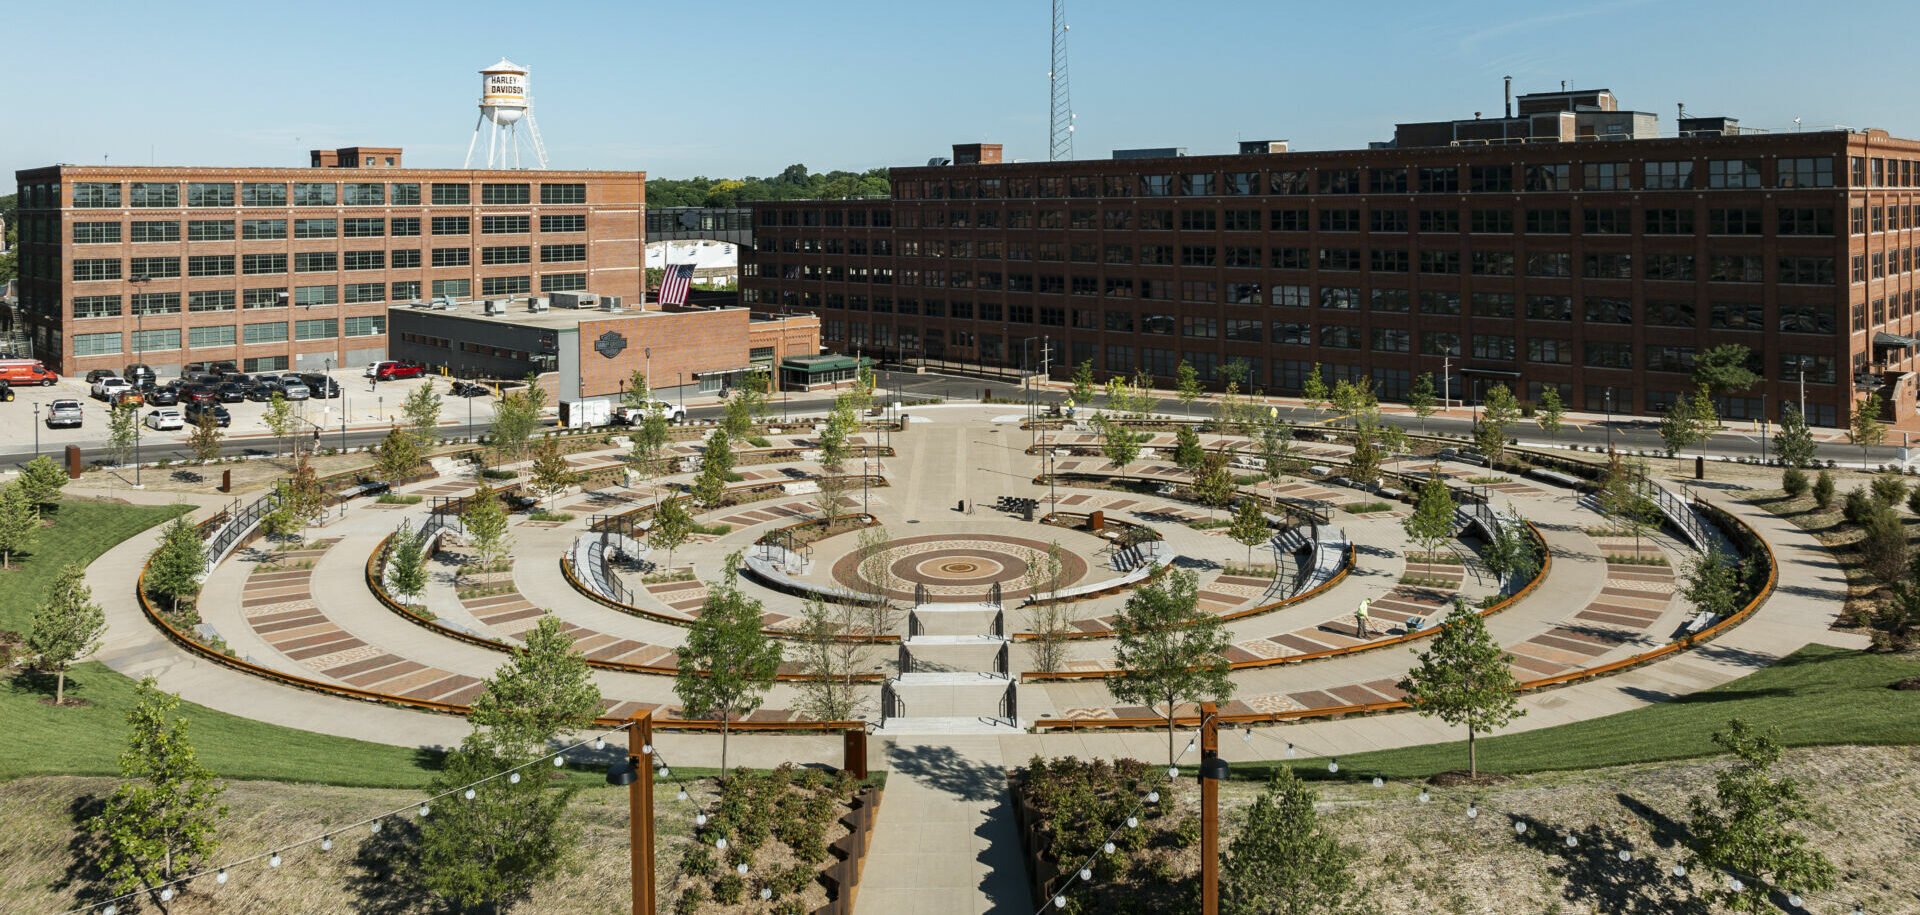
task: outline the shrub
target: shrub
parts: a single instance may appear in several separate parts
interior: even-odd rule
[[[1797,468],[1789,468],[1782,474],[1782,489],[1789,498],[1798,498],[1806,493],[1810,485],[1807,475],[1801,470]]]
[[[1894,474],[1883,474],[1872,480],[1870,486],[1874,502],[1883,507],[1891,507],[1899,504],[1908,495],[1908,484]]]
[[[1846,494],[1842,510],[1843,517],[1849,524],[1862,525],[1868,520],[1877,505],[1865,487],[1855,487]]]
[[[687,873],[699,876],[709,876],[716,872],[717,865],[709,848],[704,845],[695,845],[690,847],[683,853],[681,861],[681,869]]]
[[[736,905],[744,899],[745,882],[736,874],[729,873],[715,882],[714,887],[714,902],[723,905]]]
[[[1831,471],[1823,469],[1818,474],[1811,490],[1817,507],[1822,510],[1828,509],[1831,505],[1835,490],[1835,484]]]
[[[686,888],[676,901],[674,908],[676,915],[695,915],[706,901],[706,895],[703,889],[697,886]]]
[[[1916,488],[1908,493],[1907,502],[1907,506],[1910,511],[1916,514],[1920,514],[1920,488]]]

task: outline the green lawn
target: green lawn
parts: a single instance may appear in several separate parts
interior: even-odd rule
[[[44,701],[51,696],[51,684],[31,675],[10,676],[0,687],[0,717],[7,738],[0,741],[0,780],[35,774],[117,775],[117,756],[124,741],[125,717],[133,702],[135,682],[97,662],[87,662],[69,673],[67,695],[85,700],[86,706],[54,709]],[[192,721],[192,736],[203,760],[220,776],[364,786],[409,787],[426,783],[436,759],[413,750],[325,736],[259,723],[184,702],[180,711]],[[56,523],[42,531],[31,554],[11,572],[0,573],[0,629],[24,630],[60,566],[68,562],[88,563],[119,542],[172,517],[181,509],[169,506],[132,506],[70,499],[58,512]],[[132,595],[94,595],[100,601],[129,599]],[[352,714],[351,707],[343,704],[341,714]]]
[[[1887,688],[1894,681],[1920,674],[1920,665],[1913,656],[1892,656],[1810,645],[1772,666],[1713,689],[1628,712],[1562,726],[1479,740],[1479,768],[1505,774],[1592,768],[1700,757],[1719,752],[1709,736],[1734,716],[1777,732],[1786,747],[1849,744],[1920,745],[1920,691],[1898,691]],[[1460,741],[1341,757],[1341,778],[1419,778],[1466,767],[1466,746]],[[1242,763],[1233,768],[1236,777],[1265,778],[1276,763]],[[1330,777],[1318,762],[1300,765],[1303,777]],[[1284,741],[1288,732],[1283,728],[1268,732]]]

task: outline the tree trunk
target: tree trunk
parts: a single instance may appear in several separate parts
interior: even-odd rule
[[[726,781],[728,772],[727,761],[728,753],[729,721],[730,716],[726,709],[721,709],[721,718],[722,750],[721,756],[720,779],[723,786]]]
[[[64,680],[66,673],[65,668],[56,671],[56,700],[55,705],[60,707],[64,702]]]
[[[1169,769],[1177,763],[1174,754],[1175,726],[1175,699],[1170,695],[1168,699],[1168,749]]]
[[[1468,728],[1468,741],[1470,765],[1470,778],[1477,779],[1477,760],[1476,727],[1470,722]]]

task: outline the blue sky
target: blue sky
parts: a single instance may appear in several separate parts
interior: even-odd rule
[[[918,164],[959,142],[1001,141],[1011,159],[1046,156],[1048,0],[857,0],[512,4],[413,0],[370,4],[107,1],[13,4],[3,18],[15,116],[0,143],[0,173],[54,162],[203,165],[305,165],[305,149],[355,144],[404,146],[413,166],[459,166],[473,128],[481,67],[504,55],[531,68],[537,116],[555,167],[645,169],[660,177],[767,175],[798,161],[816,170]],[[1072,94],[1078,116],[1077,157],[1098,158],[1121,146],[1185,146],[1194,154],[1232,151],[1236,139],[1291,139],[1297,148],[1350,148],[1390,136],[1393,123],[1498,112],[1502,75],[1513,75],[1517,92],[1596,86],[1612,88],[1628,107],[1656,112],[1668,132],[1679,100],[1694,114],[1729,114],[1754,127],[1875,126],[1920,137],[1919,64],[1898,45],[1912,18],[1911,2],[1861,0],[1839,15],[1790,2],[1336,3],[1070,0]]]

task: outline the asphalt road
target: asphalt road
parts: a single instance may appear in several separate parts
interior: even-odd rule
[[[1554,445],[1613,446],[1630,451],[1665,452],[1654,419],[1620,419],[1610,422],[1570,422],[1551,440],[1529,422],[1523,422],[1513,432],[1525,445],[1535,446]],[[1027,395],[1016,382],[947,375],[881,372],[882,401],[888,391],[909,397],[976,400],[989,390],[997,401],[1005,401],[1010,411],[1021,410]],[[1423,423],[1412,415],[1388,414],[1385,421],[1411,430],[1462,436],[1471,434],[1473,419],[1468,415],[1430,417]],[[1708,455],[1759,458],[1762,453],[1762,437],[1747,431],[1727,430],[1715,435],[1705,450]],[[775,396],[770,407],[775,416],[820,415],[831,401],[831,394]],[[359,447],[376,443],[386,436],[386,429],[323,433],[322,448]],[[272,455],[278,446],[270,436],[229,437],[222,455]],[[169,442],[164,445],[142,447],[140,458],[149,463],[163,459],[179,462],[192,456],[183,443]],[[1820,444],[1819,458],[1851,463],[1863,460],[1862,449],[1842,442]],[[1282,408],[1281,418],[1295,424],[1319,423],[1340,418],[1334,412]],[[1892,445],[1867,449],[1864,459],[1875,464],[1897,462],[1899,448]],[[691,420],[714,420],[723,414],[723,407],[717,404],[689,406],[687,413]],[[0,453],[0,466],[17,465],[33,458],[34,451],[16,447]],[[1049,405],[1065,402],[1066,393],[1040,389],[1031,393],[1036,402]],[[82,447],[83,461],[110,461],[108,447]],[[1167,395],[1156,408],[1160,414],[1182,415],[1178,402]],[[466,435],[469,430],[461,424],[443,427],[448,435]],[[488,423],[480,422],[471,427],[474,433],[484,433]],[[1201,405],[1193,414],[1211,416],[1211,408]],[[1097,396],[1094,404],[1080,406],[1098,408],[1105,400]],[[460,412],[449,407],[446,412],[457,417]],[[58,448],[46,450],[58,458]]]

